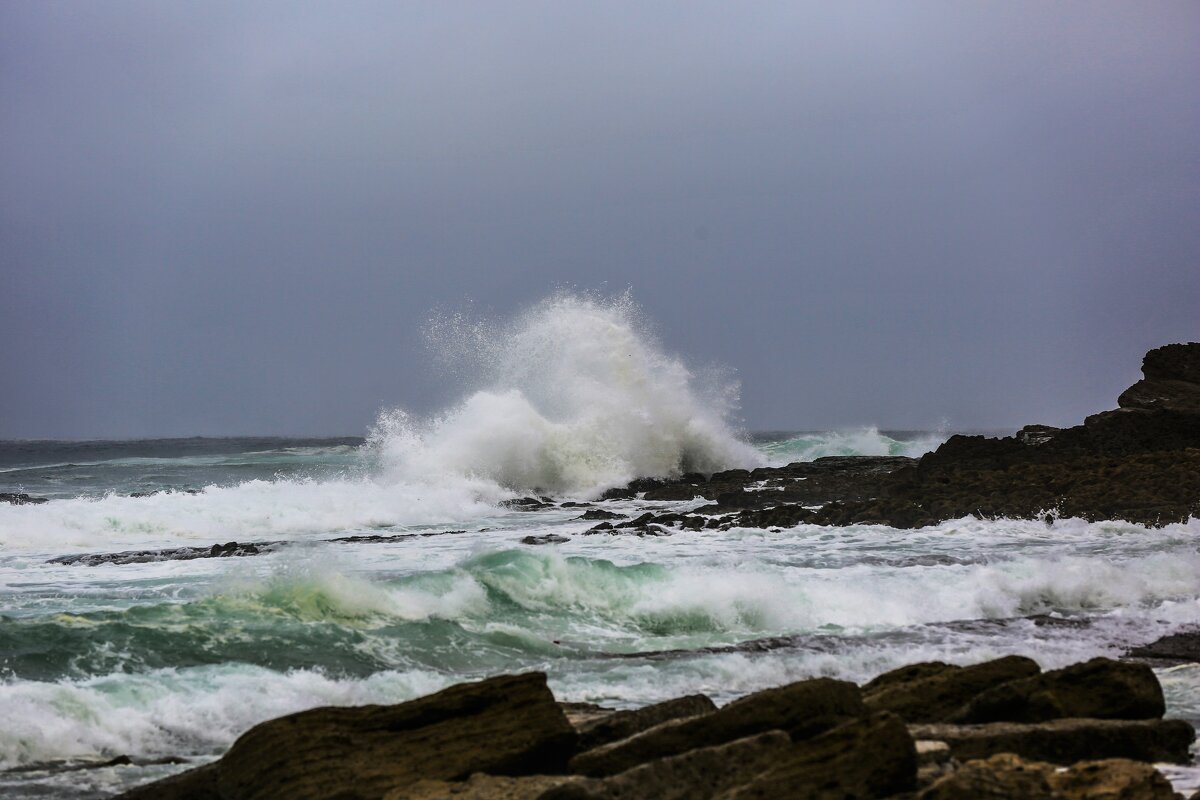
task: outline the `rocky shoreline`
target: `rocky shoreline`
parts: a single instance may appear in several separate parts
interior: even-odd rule
[[[1120,798],[1180,798],[1153,762],[1187,763],[1196,731],[1184,720],[1165,720],[1162,688],[1149,666],[1100,658],[1045,673],[1029,658],[1011,656],[965,667],[936,662],[914,664],[883,674],[863,685],[826,678],[806,680],[752,694],[718,708],[704,695],[682,697],[635,710],[616,711],[588,704],[556,702],[542,673],[496,676],[397,705],[317,708],[262,723],[241,736],[219,761],[125,793],[123,800],[228,800],[348,798],[399,800],[605,800],[791,798]]]

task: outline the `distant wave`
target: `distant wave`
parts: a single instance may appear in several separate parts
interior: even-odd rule
[[[918,457],[935,449],[950,436],[945,432],[923,432],[904,438],[894,438],[882,432],[874,425],[850,430],[797,433],[789,437],[762,443],[758,446],[767,456],[771,465],[783,465],[797,461],[810,461],[827,456],[884,456],[888,455]]]

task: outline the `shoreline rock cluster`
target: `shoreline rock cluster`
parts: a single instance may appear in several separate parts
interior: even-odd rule
[[[673,480],[639,479],[606,493],[602,499],[687,500],[701,497],[711,502],[687,514],[649,514],[620,524],[601,523],[590,532],[666,533],[671,528],[788,527],[803,523],[826,525],[876,524],[915,529],[962,517],[1044,519],[1051,524],[1057,516],[1095,520],[1120,520],[1156,527],[1200,516],[1200,343],[1170,344],[1150,351],[1143,360],[1143,378],[1120,395],[1118,409],[1089,416],[1081,425],[1063,429],[1033,424],[1005,438],[957,435],[919,459],[896,457],[834,457],[752,470],[731,470],[710,475],[690,474]]]
[[[649,800],[653,798],[912,798],[922,800],[965,798],[1179,798],[1152,762],[1187,763],[1195,732],[1186,721],[1164,719],[1163,691],[1147,665],[1100,658],[1045,673],[1031,659],[1011,656],[966,667],[935,662],[916,664],[888,672],[861,686],[828,678],[810,679],[751,694],[719,708],[703,695],[692,695],[634,710],[616,711],[588,704],[556,702],[542,673],[496,676],[397,705],[317,708],[262,723],[241,736],[219,761],[127,792],[122,800],[239,800],[345,798],[392,800]]]

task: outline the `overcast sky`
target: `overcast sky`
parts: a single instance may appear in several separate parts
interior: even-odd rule
[[[467,302],[505,317],[562,285],[618,293],[629,287],[667,347],[698,365],[717,362],[738,370],[745,424],[756,429],[852,426],[981,428],[1071,422],[1113,405],[1150,346],[1200,337],[1200,2],[495,2],[108,2],[5,0],[0,18],[0,437],[109,437],[247,433],[363,433],[382,405],[427,411],[452,400],[455,389],[438,379],[420,335],[430,311]]]

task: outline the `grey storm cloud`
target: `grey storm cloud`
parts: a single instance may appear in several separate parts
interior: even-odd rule
[[[1029,422],[1068,423],[1113,404],[1150,346],[1200,337],[1200,11],[1193,2],[535,3],[11,2],[0,5],[0,438],[362,432],[383,405],[430,411],[455,395],[431,364],[420,334],[432,310],[470,301],[502,318],[564,286],[618,294],[629,286],[666,347],[694,363],[732,366],[743,382],[742,413],[749,428],[1011,426]]]

